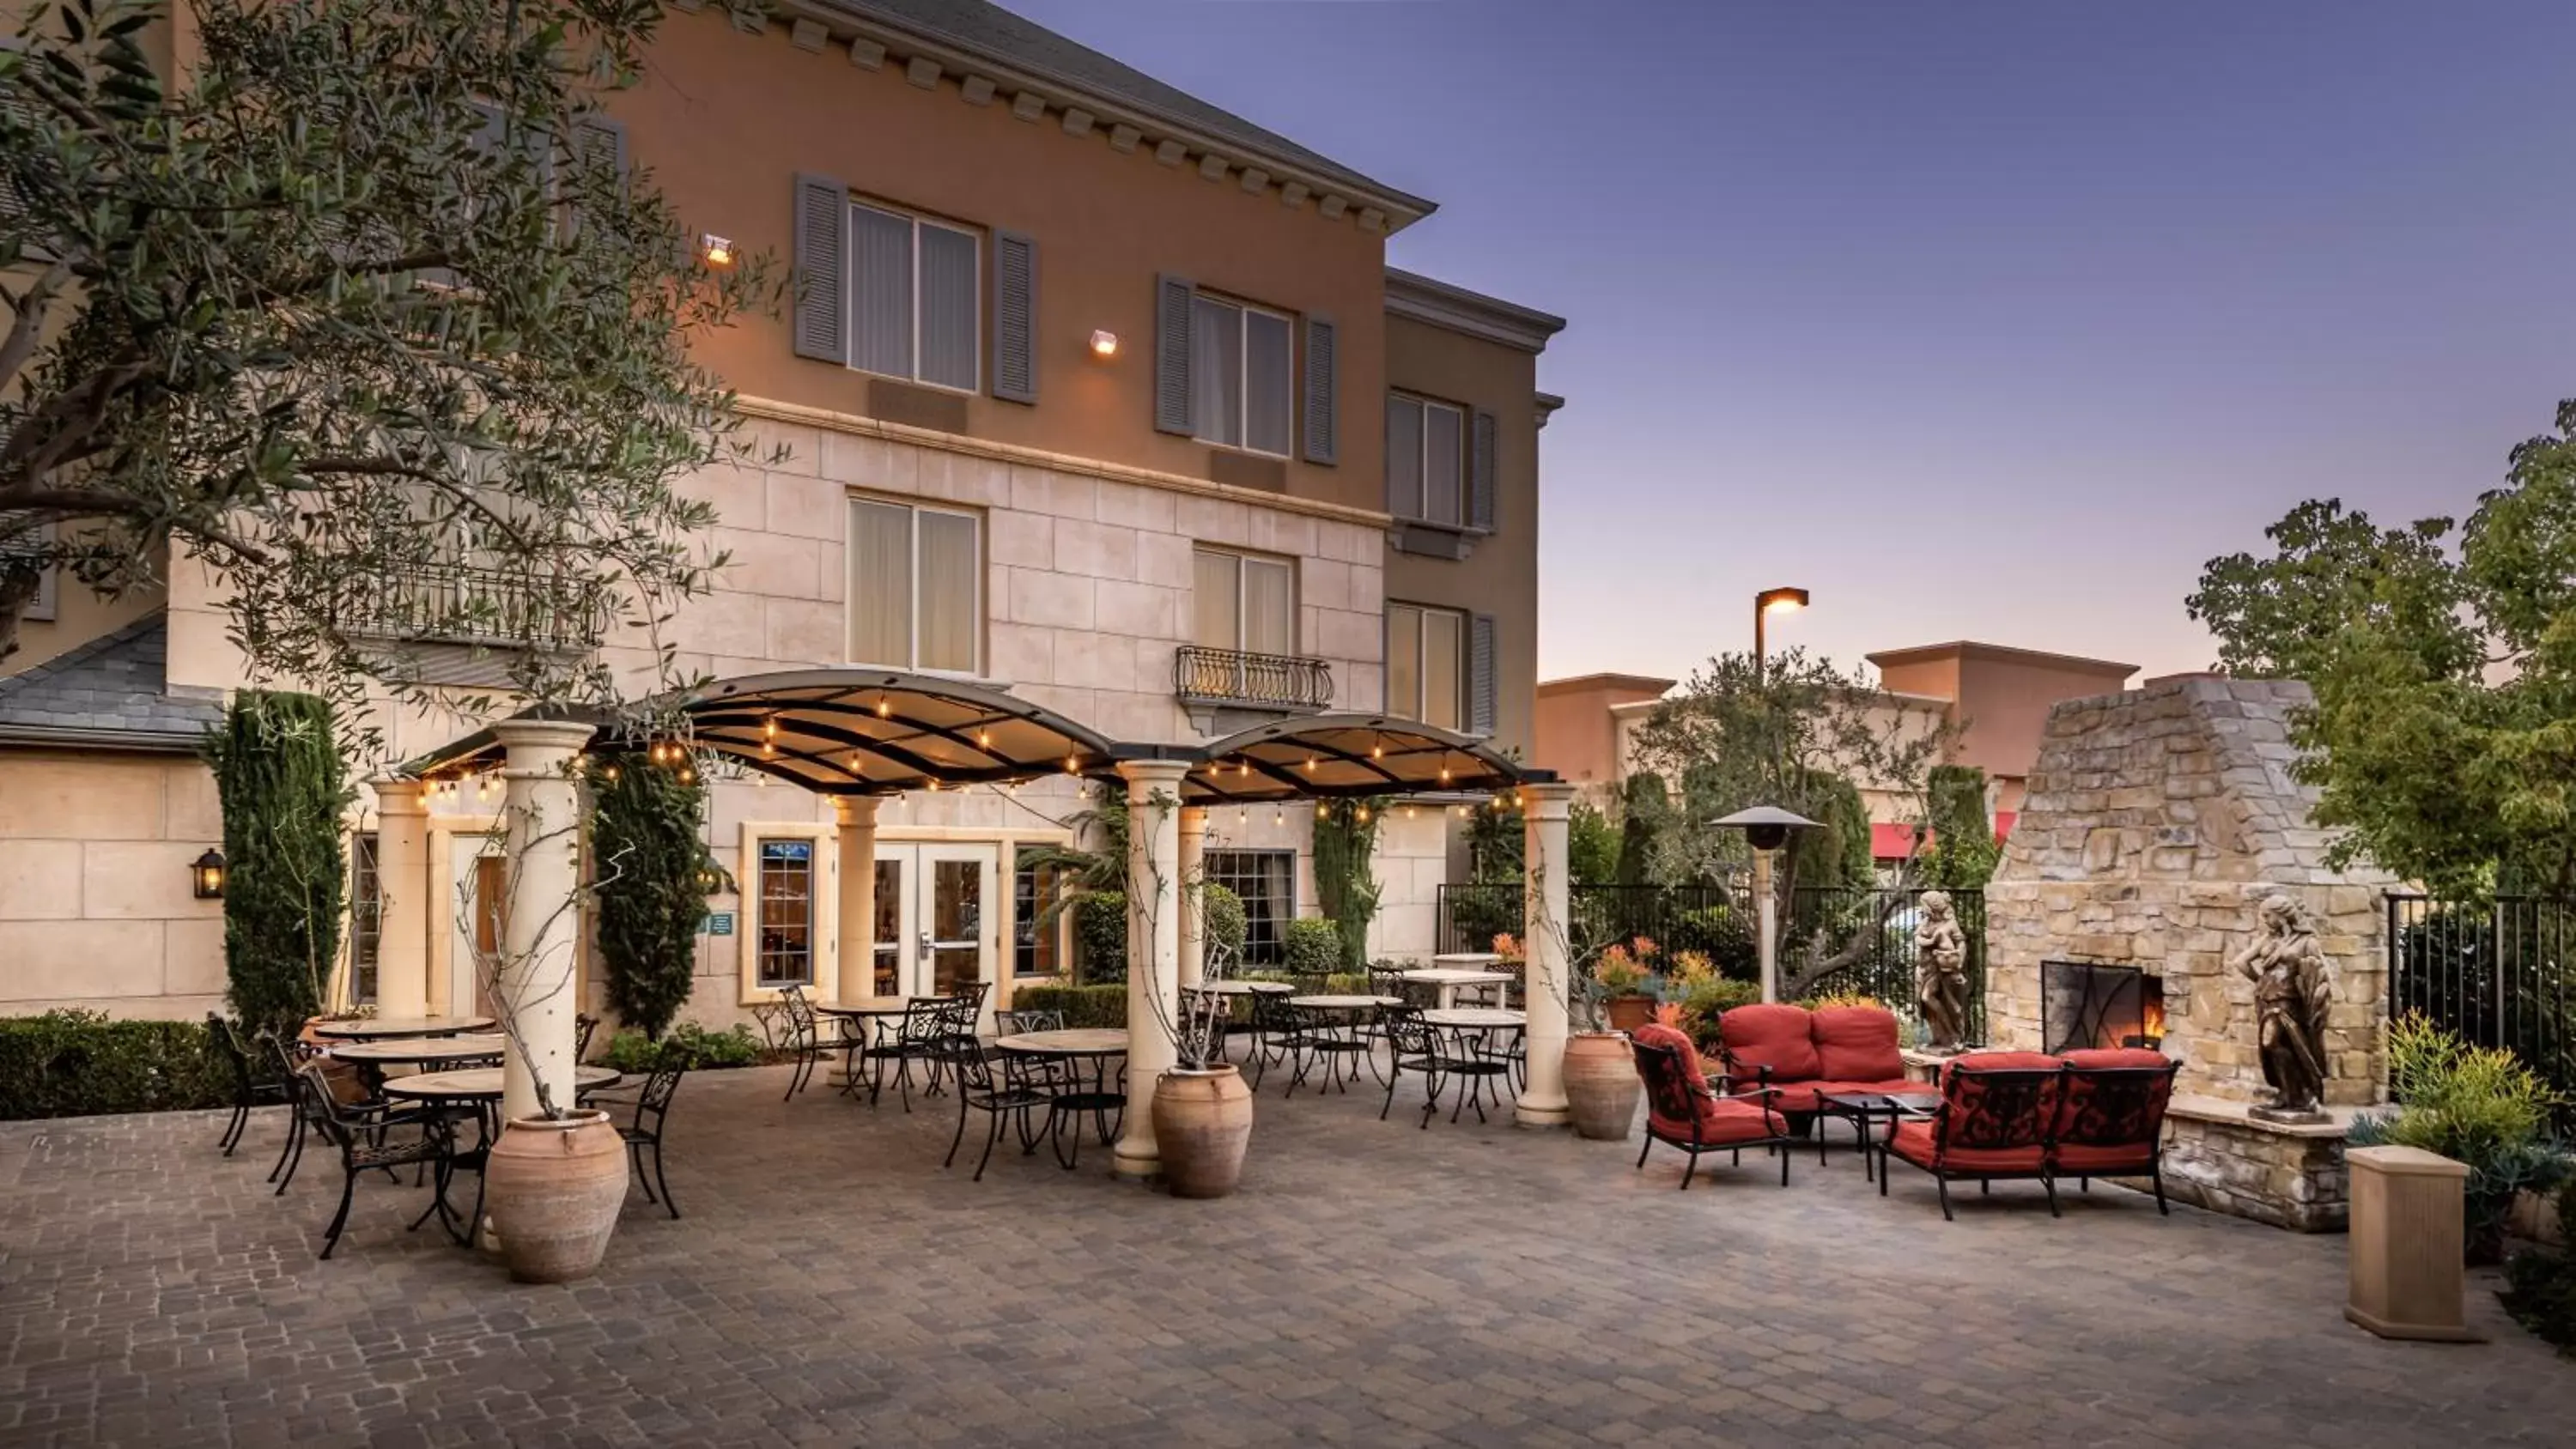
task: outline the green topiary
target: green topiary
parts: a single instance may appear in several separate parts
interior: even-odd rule
[[[235,1094],[230,1067],[208,1042],[205,1024],[196,1021],[112,1020],[97,1011],[66,1009],[26,1018],[0,1018],[0,1120],[158,1111],[196,1110],[229,1105]]]
[[[1228,962],[1240,962],[1248,932],[1248,918],[1241,898],[1229,888],[1216,882],[1204,882],[1200,888],[1200,914],[1205,945],[1211,953],[1222,950]]]
[[[335,739],[332,705],[313,695],[246,690],[236,695],[221,725],[210,730],[203,750],[215,778],[224,824],[224,909],[228,999],[246,1034],[266,1030],[292,1037],[320,1008],[338,955],[346,875],[340,817],[351,799]]]
[[[639,753],[607,756],[593,773],[592,857],[596,863],[598,942],[608,1003],[622,1022],[658,1039],[689,999],[694,975],[697,933],[706,914],[705,885],[699,876],[705,849],[699,839],[706,792],[694,769],[684,781],[680,771],[655,764]]]
[[[1343,962],[1343,934],[1332,921],[1319,918],[1302,918],[1287,923],[1283,932],[1283,965],[1288,974],[1304,976],[1323,976],[1335,973]]]
[[[1072,906],[1079,954],[1079,975],[1083,982],[1097,984],[1121,984],[1127,979],[1127,906],[1125,894],[1115,891],[1092,891],[1078,898]]]

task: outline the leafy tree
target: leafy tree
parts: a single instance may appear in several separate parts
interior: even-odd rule
[[[1928,822],[1932,831],[1932,845],[1923,858],[1924,883],[1947,890],[1982,890],[2000,861],[2001,853],[1986,806],[1987,779],[1983,771],[1975,767],[1943,765],[1931,769],[1928,784]]]
[[[1786,853],[1788,871],[1802,888],[1869,889],[1876,882],[1872,824],[1865,801],[1849,779],[1834,773],[1817,781],[1811,817],[1819,826],[1792,834]]]
[[[621,1021],[658,1041],[688,1000],[693,982],[697,934],[706,911],[706,889],[699,876],[704,853],[700,838],[706,793],[699,776],[657,766],[640,753],[605,756],[589,775],[593,791],[592,854],[599,877],[596,889],[597,928],[608,1002]]]
[[[385,667],[370,635],[463,632],[502,643],[532,695],[609,691],[591,642],[614,620],[649,627],[718,565],[691,542],[713,510],[673,493],[674,479],[742,452],[726,392],[688,358],[688,339],[772,294],[765,262],[705,266],[680,219],[602,121],[603,97],[633,82],[662,12],[653,0],[184,0],[197,51],[180,79],[157,73],[142,37],[174,20],[170,0],[50,0],[26,8],[20,49],[0,50],[0,547],[0,656],[9,653],[40,569],[56,565],[104,593],[152,585],[176,556],[208,566],[253,672],[314,680],[347,697]],[[430,586],[462,569],[488,570],[475,587]]]
[[[1620,829],[1607,814],[1587,801],[1577,799],[1570,807],[1568,827],[1569,875],[1573,885],[1602,885],[1615,883],[1618,878],[1622,837]]]
[[[2293,674],[2311,685],[2315,703],[2292,714],[2299,777],[2319,788],[2318,822],[2337,832],[2330,859],[2342,866],[2362,857],[2443,892],[2576,891],[2576,401],[2560,404],[2555,429],[2512,450],[2506,486],[2483,494],[2463,527],[2438,517],[2387,530],[2332,500],[2305,502],[2267,531],[2275,550],[2266,558],[2243,553],[2212,560],[2186,607],[2219,637],[2221,666],[2236,672]]]
[[[350,799],[330,702],[312,695],[245,690],[236,694],[220,726],[210,730],[204,750],[216,784],[224,828],[224,911],[228,996],[233,1012],[246,1028],[291,1036],[320,1008],[338,952],[347,871],[339,825]]]
[[[1621,885],[1634,886],[1648,883],[1650,867],[1656,855],[1659,835],[1669,821],[1671,808],[1664,779],[1652,770],[1632,773],[1622,785],[1621,835],[1617,856],[1616,880]]]

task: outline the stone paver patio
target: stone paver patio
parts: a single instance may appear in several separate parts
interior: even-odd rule
[[[1110,1179],[1107,1151],[1087,1150],[1081,1172],[1003,1153],[980,1185],[938,1166],[954,1117],[856,1106],[823,1090],[782,1106],[783,1068],[693,1077],[674,1110],[671,1176],[687,1218],[673,1223],[635,1196],[604,1274],[578,1288],[526,1288],[431,1231],[404,1234],[415,1191],[363,1182],[350,1234],[330,1264],[313,1257],[337,1191],[335,1166],[314,1157],[282,1202],[260,1182],[283,1125],[269,1113],[230,1162],[215,1154],[219,1115],[0,1124],[0,1444],[499,1444],[1825,1444],[1862,1446],[2567,1444],[2576,1374],[2474,1292],[2473,1319],[2498,1340],[2482,1348],[2384,1344],[2342,1324],[2343,1238],[2296,1236],[2100,1188],[2051,1221],[2034,1186],[2006,1185],[1944,1226],[1928,1179],[1904,1170],[1881,1200],[1848,1152],[1798,1161],[1790,1190],[1750,1162],[1676,1193],[1677,1157],[1631,1171],[1636,1149],[1493,1126],[1377,1122],[1375,1091],[1322,1100],[1264,1092],[1244,1192],[1227,1203],[1184,1203]]]

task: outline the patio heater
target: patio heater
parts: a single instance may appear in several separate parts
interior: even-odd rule
[[[1776,954],[1776,904],[1773,886],[1773,856],[1785,846],[1792,830],[1814,827],[1819,823],[1775,806],[1759,806],[1742,810],[1711,822],[1716,827],[1742,829],[1754,853],[1753,882],[1757,920],[1757,950],[1763,1002],[1770,1003],[1779,999]]]

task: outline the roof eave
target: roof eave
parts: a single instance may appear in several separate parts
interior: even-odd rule
[[[1543,352],[1549,340],[1567,326],[1567,319],[1390,266],[1385,273],[1385,310],[1391,314],[1535,354]]]

